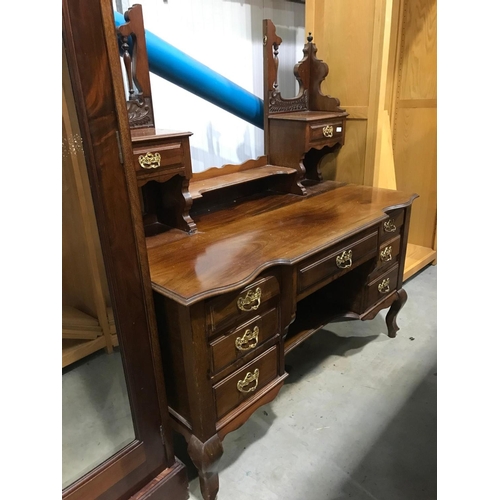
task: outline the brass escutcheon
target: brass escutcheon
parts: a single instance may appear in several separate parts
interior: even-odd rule
[[[384,262],[388,262],[392,260],[392,246],[388,245],[390,246],[386,246],[380,253],[380,260]]]
[[[347,250],[349,251],[343,251],[342,254],[336,257],[336,263],[338,268],[345,269],[350,268],[352,265],[352,250]]]
[[[139,163],[142,168],[147,169],[152,169],[160,167],[161,160],[161,156],[159,152],[154,154],[149,152],[145,155],[140,155],[138,158]]]
[[[332,125],[328,125],[323,127],[323,133],[324,137],[329,138],[333,137],[333,127]]]
[[[238,350],[242,351],[246,351],[254,348],[257,346],[258,342],[259,327],[255,326],[253,330],[247,329],[242,337],[238,337],[235,341],[235,345]],[[254,341],[253,344],[249,342]]]
[[[384,222],[383,226],[385,232],[395,232],[397,228],[395,224],[393,219],[389,219],[388,221]]]
[[[237,383],[237,391],[244,393],[249,393],[255,391],[258,385],[259,369],[255,369],[253,373],[248,372],[243,380],[239,380]],[[248,388],[246,387],[250,384],[255,381],[255,385]]]
[[[259,287],[254,290],[256,291],[249,290],[244,298],[240,296],[237,301],[237,306],[240,310],[245,311],[257,310],[260,305],[261,295],[261,290]]]
[[[381,293],[388,293],[390,290],[390,278],[387,278],[383,280],[382,281],[378,286],[378,291]]]

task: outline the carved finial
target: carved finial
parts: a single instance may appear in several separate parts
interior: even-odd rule
[[[312,42],[313,38],[311,34],[311,32],[309,32],[309,34],[307,38],[307,40],[310,44]]]

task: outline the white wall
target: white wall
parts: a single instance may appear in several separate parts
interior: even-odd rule
[[[297,91],[292,66],[302,58],[302,49],[305,39],[305,5],[284,0],[143,0],[139,2],[121,0],[124,10],[133,3],[141,3],[143,7],[144,24],[146,29],[258,97],[263,98],[262,19],[271,19],[277,28],[277,33],[283,40],[280,50],[280,71],[279,86],[284,97],[293,97]],[[193,171],[198,172],[214,166],[219,167],[228,163],[240,163],[263,154],[264,148],[262,130],[151,73],[151,82],[156,128],[191,131],[194,135],[190,138]]]

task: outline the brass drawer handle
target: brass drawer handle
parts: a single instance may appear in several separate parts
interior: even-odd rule
[[[383,280],[382,281],[378,286],[378,291],[381,293],[388,293],[390,290],[390,278],[387,278]]]
[[[345,269],[350,268],[352,265],[352,250],[350,250],[342,252],[342,254],[336,257],[336,263],[338,268]]]
[[[242,351],[246,351],[254,348],[257,346],[258,342],[259,327],[255,326],[253,330],[247,329],[242,337],[238,337],[235,341],[235,345],[238,350]],[[254,341],[253,344],[249,342]]]
[[[388,262],[392,260],[392,246],[388,245],[390,246],[386,246],[380,253],[380,260],[384,262]]]
[[[261,297],[262,292],[260,288],[256,288],[255,291],[249,290],[244,298],[243,297],[239,297],[237,302],[237,306],[240,310],[245,311],[257,310],[260,305]]]
[[[395,232],[397,228],[395,224],[393,219],[389,219],[388,221],[384,222],[383,226],[385,232]]]
[[[140,155],[138,158],[139,163],[142,168],[147,169],[152,169],[160,167],[161,160],[161,156],[160,153],[157,153],[153,154],[149,152],[145,155]]]
[[[324,137],[329,138],[333,137],[333,126],[331,125],[326,125],[328,126],[324,126],[322,130],[323,132]]]
[[[239,380],[237,383],[237,391],[244,393],[249,393],[255,391],[258,385],[259,369],[255,369],[253,373],[248,372],[243,380]],[[255,385],[248,387],[252,382],[255,382]]]

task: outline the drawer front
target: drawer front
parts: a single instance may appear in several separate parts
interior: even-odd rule
[[[380,226],[380,240],[381,242],[400,234],[402,227],[404,223],[404,217],[405,213],[404,209],[399,209],[386,213],[390,217],[382,222]]]
[[[247,364],[243,367],[214,386],[217,414],[218,420],[244,401],[260,391],[265,386],[278,377],[278,351],[276,345],[265,352],[253,361]]]
[[[380,245],[378,253],[378,258],[377,265],[374,271],[370,275],[369,280],[370,282],[375,279],[388,269],[388,268],[397,263],[399,263],[400,245],[401,239],[399,235],[397,237],[387,240]]]
[[[224,335],[211,343],[212,363],[213,373],[217,373],[224,368],[244,356],[252,357],[252,353],[260,346],[273,336],[278,333],[278,310],[274,308],[260,316],[260,314],[249,322],[226,335]]]
[[[141,174],[149,174],[153,175],[167,169],[182,166],[185,160],[185,149],[182,140],[168,143],[145,145],[141,144],[141,147],[133,147],[134,165],[136,171]]]
[[[380,276],[366,286],[366,303],[365,309],[367,309],[379,301],[385,298],[388,294],[397,289],[399,266],[395,265],[385,273]]]
[[[343,120],[330,120],[326,121],[323,121],[319,123],[313,123],[309,125],[308,135],[310,143],[326,143],[333,140],[341,138],[343,136],[344,128],[344,124]]]
[[[276,277],[272,276],[268,276],[255,282],[238,292],[224,295],[208,301],[206,310],[209,335],[224,328],[236,323],[240,324],[249,320],[256,315],[268,310],[276,304],[279,298],[279,283]]]
[[[373,232],[359,240],[359,236],[345,242],[331,250],[305,262],[304,266],[299,269],[298,278],[298,289],[300,293],[315,284],[320,282],[327,278],[332,277],[344,271],[354,268],[361,263],[376,255],[377,249],[378,232]]]

